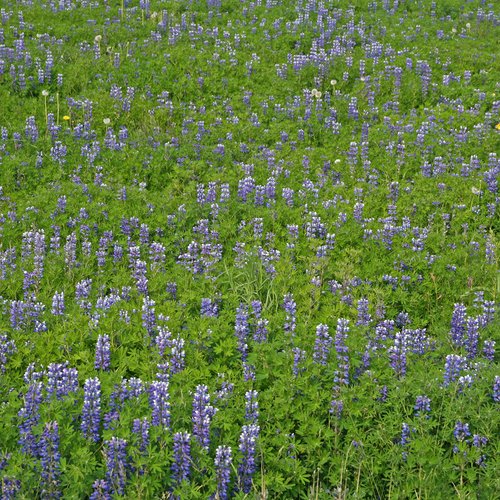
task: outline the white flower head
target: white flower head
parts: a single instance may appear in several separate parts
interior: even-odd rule
[[[105,125],[109,125],[111,122],[110,118],[105,118],[104,117],[103,122]]]
[[[45,97],[47,97],[49,95],[49,91],[45,89],[43,90],[42,90],[41,94]]]
[[[94,39],[94,40],[96,43],[100,43],[102,39],[102,36],[100,35],[96,35]]]
[[[334,86],[337,84],[337,80],[333,79],[330,81],[330,83],[333,87]]]

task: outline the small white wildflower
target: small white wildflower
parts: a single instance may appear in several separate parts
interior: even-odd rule
[[[330,81],[330,83],[333,87],[334,86],[337,84],[337,80],[333,79]]]
[[[96,43],[100,43],[102,39],[102,36],[100,35],[96,35],[94,39],[94,40]]]
[[[478,195],[482,193],[481,192],[480,189],[476,188],[477,187],[472,187],[471,190],[474,195]]]
[[[105,125],[109,125],[111,121],[110,118],[105,118],[104,117],[103,122]]]
[[[49,91],[44,89],[45,90],[42,90],[41,94],[45,97],[47,97],[49,95]]]

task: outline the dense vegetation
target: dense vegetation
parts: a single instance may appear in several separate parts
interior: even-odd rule
[[[189,1],[161,0],[6,0],[1,3],[0,54],[0,498],[216,498],[468,498],[493,499],[500,490],[498,471],[500,381],[496,348],[500,329],[500,135],[498,43],[499,7],[478,0],[407,1],[225,0]]]

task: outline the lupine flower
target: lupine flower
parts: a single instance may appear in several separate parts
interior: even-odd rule
[[[172,479],[175,484],[179,484],[184,480],[188,480],[191,468],[190,443],[191,435],[186,432],[176,432],[173,437],[173,462],[171,467],[172,475]]]
[[[403,448],[407,446],[408,445],[411,431],[410,427],[407,423],[403,423],[402,426],[402,430],[400,439],[399,443]],[[403,450],[402,456],[405,461],[407,457],[407,452]]]
[[[406,348],[404,336],[401,332],[397,332],[394,341],[394,345],[388,349],[390,364],[394,371],[397,376],[400,377],[404,376],[406,373],[407,365]]]
[[[0,372],[5,374],[6,369],[5,367],[9,356],[16,352],[16,346],[14,340],[8,340],[7,335],[3,334],[0,337]]]
[[[460,421],[457,421],[453,432],[455,439],[460,443],[464,443],[462,442],[468,443],[467,438],[471,436],[468,423],[464,423]],[[453,451],[454,453],[458,453],[460,451],[458,446],[454,444]]]
[[[334,381],[336,389],[340,388],[340,386],[349,384],[349,365],[348,348],[345,343],[349,329],[349,320],[347,319],[339,318],[337,324],[335,339],[335,349],[337,356],[338,368],[335,373],[335,377]]]
[[[490,339],[491,340],[485,340],[483,346],[483,357],[492,362],[494,361],[495,351],[495,347],[496,343],[495,341]],[[1,359],[1,354],[0,356],[0,361]]]
[[[196,388],[193,400],[192,418],[193,426],[193,435],[201,446],[207,450],[208,450],[210,442],[210,423],[217,410],[210,403],[210,398],[207,385],[198,385]]]
[[[294,359],[292,371],[295,377],[298,376],[298,375],[301,370],[298,365],[306,358],[306,352],[298,347],[293,347],[292,351],[294,355]]]
[[[150,440],[149,432],[150,428],[150,423],[147,418],[139,419],[137,418],[133,420],[132,431],[134,434],[138,436],[139,440],[139,449],[141,453],[145,453],[149,444]]]
[[[74,368],[69,368],[68,365],[70,363],[66,362],[61,364],[55,363],[50,364],[47,369],[47,400],[55,397],[60,400],[71,393],[77,391],[79,386],[78,381],[78,371]]]
[[[242,457],[238,470],[238,484],[239,488],[243,493],[247,494],[250,492],[252,484],[252,477],[256,470],[256,461],[255,457],[256,449],[256,441],[258,438],[260,430],[259,426],[255,424],[251,424],[243,426],[239,441],[240,443],[239,449],[243,456]]]
[[[185,363],[185,352],[184,347],[185,343],[184,339],[179,337],[172,340],[171,345],[171,360],[170,358],[171,372],[173,374],[178,373],[184,369]]]
[[[500,401],[500,376],[495,376],[493,387],[492,398],[494,402],[499,403]]]
[[[259,410],[259,406],[257,398],[259,393],[255,390],[250,390],[245,393],[245,420],[250,423],[254,424],[258,424]]]
[[[202,298],[201,301],[201,308],[200,312],[201,316],[206,317],[217,317],[218,315],[218,305],[217,301],[213,301],[209,298]]]
[[[110,367],[110,339],[108,335],[99,335],[97,340],[94,366],[96,370],[109,371]]]
[[[313,360],[317,363],[326,366],[328,356],[332,342],[332,338],[328,332],[328,325],[321,324],[316,327],[316,337],[313,355]]]
[[[247,360],[248,352],[247,338],[250,332],[249,321],[249,317],[248,308],[244,304],[240,304],[236,311],[235,332],[238,342],[238,350],[241,352],[243,361]]]
[[[227,500],[229,497],[229,486],[231,473],[232,455],[232,451],[230,447],[221,445],[216,450],[216,454],[214,462],[215,466],[217,481],[217,485],[216,498],[223,500]]]
[[[344,407],[343,401],[339,400],[334,397],[331,402],[329,411],[331,415],[337,419],[340,419],[342,415]]]
[[[156,326],[155,301],[151,299],[147,295],[143,298],[142,313],[142,325],[146,330],[151,339],[155,337],[156,331]]]
[[[61,497],[60,484],[60,464],[59,441],[59,432],[58,423],[55,421],[46,423],[40,440],[40,449],[42,488],[42,497],[53,499]]]
[[[284,331],[289,334],[293,337],[295,332],[296,324],[296,304],[291,293],[284,296],[284,301],[283,306],[286,312],[286,318],[284,326]]]
[[[156,381],[151,383],[149,394],[149,402],[152,409],[152,426],[160,426],[166,429],[170,429],[170,403],[169,386],[168,382]]]
[[[429,419],[428,411],[429,413],[431,409],[430,404],[431,400],[425,395],[420,395],[422,396],[417,396],[414,408],[416,417],[417,416],[424,416]]]
[[[488,437],[477,435],[479,434],[474,434],[472,440],[472,444],[475,448],[480,449],[487,445],[488,441]],[[482,454],[476,461],[475,463],[480,466],[485,466],[486,464],[486,455]]]
[[[369,325],[371,321],[371,316],[368,311],[368,300],[364,298],[360,299],[359,299],[357,308],[358,312],[358,319],[356,324],[358,325],[365,326],[369,326]]]
[[[97,378],[86,379],[84,386],[84,400],[82,412],[82,419],[81,428],[84,436],[95,442],[99,442],[99,433],[101,418],[101,387],[99,379]]]
[[[466,337],[464,342],[467,353],[467,357],[469,360],[474,358],[478,355],[479,332],[479,321],[477,317],[468,317],[466,320]]]
[[[108,483],[104,480],[96,480],[93,484],[93,491],[88,500],[111,500],[110,489]]]
[[[52,302],[52,309],[51,311],[53,315],[58,316],[64,315],[65,308],[64,299],[64,292],[55,292]]]
[[[112,437],[111,439],[104,442],[104,450],[106,461],[106,481],[111,495],[123,495],[125,491],[126,478],[129,467],[127,460],[127,441],[123,439]]]
[[[461,371],[466,368],[466,358],[455,354],[451,354],[446,356],[445,366],[444,381],[444,385],[445,387],[456,380],[460,375]]]
[[[21,481],[16,479],[4,476],[1,480],[1,488],[0,492],[3,500],[13,500],[17,497],[19,492],[21,488]]]

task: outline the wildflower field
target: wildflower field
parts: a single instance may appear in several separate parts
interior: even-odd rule
[[[8,499],[410,499],[499,499],[500,378],[498,349],[500,334],[500,123],[499,4],[475,0],[1,0],[0,39],[0,499]]]

